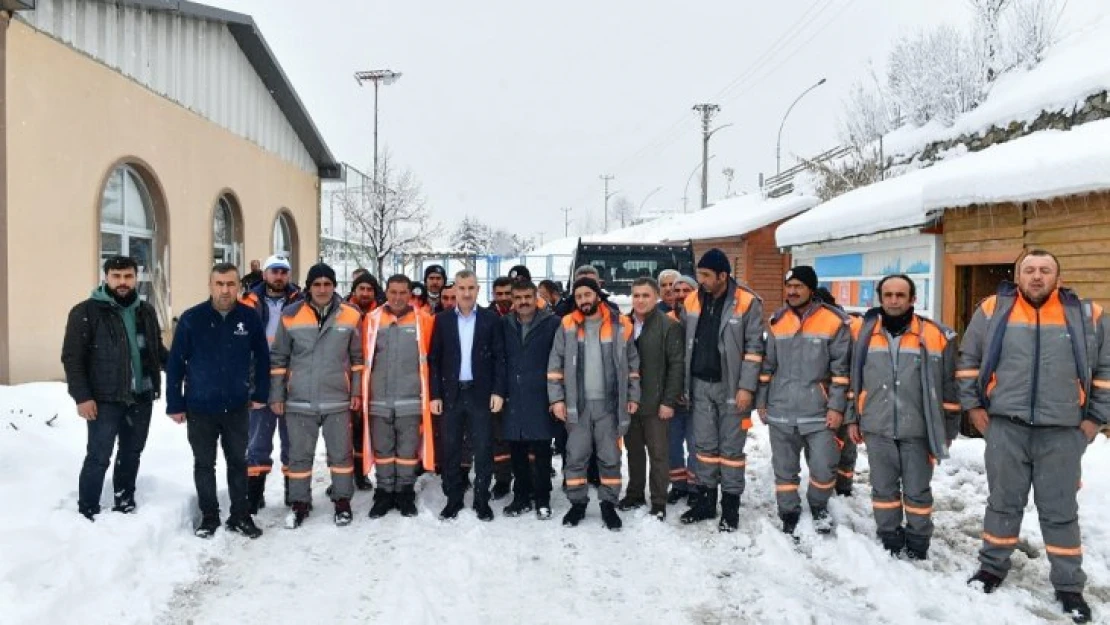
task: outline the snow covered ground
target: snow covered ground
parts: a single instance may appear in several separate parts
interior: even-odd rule
[[[437,478],[421,478],[418,519],[366,520],[370,494],[355,496],[356,523],[346,528],[333,527],[324,493],[326,475],[318,470],[314,491],[317,511],[298,532],[281,529],[282,507],[266,508],[257,519],[267,534],[254,542],[222,531],[208,542],[191,536],[195,503],[186,433],[157,409],[139,478],[139,512],[129,517],[107,512],[93,525],[75,513],[76,483],[84,447],[84,427],[60,383],[0,387],[0,488],[4,525],[0,538],[0,623],[508,623],[982,623],[1066,622],[1054,605],[1035,510],[1029,506],[1012,575],[1000,591],[988,597],[966,588],[963,581],[973,570],[986,494],[981,441],[958,440],[951,460],[940,465],[934,484],[937,532],[930,562],[892,561],[876,542],[866,486],[866,454],[861,457],[856,495],[831,504],[839,526],[835,538],[818,538],[804,520],[802,545],[796,547],[779,532],[774,513],[769,447],[764,426],[756,426],[749,441],[749,483],[738,533],[721,536],[712,525],[681,527],[675,507],[664,525],[638,514],[624,514],[625,530],[614,534],[603,530],[595,504],[579,529],[564,529],[557,520],[569,505],[559,493],[554,496],[555,521],[501,517],[485,525],[467,511],[454,523],[441,523],[435,516],[444,501]],[[1098,622],[1110,622],[1110,526],[1104,520],[1110,509],[1110,443],[1101,438],[1088,449],[1080,498],[1090,598]],[[280,502],[281,480],[271,479],[268,500]]]

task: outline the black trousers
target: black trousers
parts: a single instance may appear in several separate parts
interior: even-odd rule
[[[512,467],[514,498],[533,499],[538,507],[550,505],[552,452],[550,440],[535,440],[533,441],[509,441]]]
[[[152,404],[149,400],[132,404],[109,402],[97,402],[98,414],[96,419],[87,422],[88,439],[86,455],[79,478],[79,510],[96,513],[100,511],[100,500],[104,479],[118,441],[113,472],[113,485],[116,502],[133,499],[141,454],[145,446],[151,421]]]
[[[474,458],[474,493],[475,501],[488,501],[493,468],[493,438],[492,415],[489,408],[489,396],[480,396],[469,386],[461,385],[456,400],[450,405],[446,406],[442,420],[442,447],[444,451],[444,459],[440,464],[448,499],[461,500],[464,494],[464,478],[461,468],[464,458],[464,438],[468,438]]]
[[[226,467],[227,483],[231,509],[229,518],[238,519],[248,514],[246,453],[249,428],[249,416],[245,406],[240,410],[214,415],[187,414],[188,439],[194,455],[194,479],[200,509],[203,516],[219,516],[216,481],[217,442],[222,446]]]

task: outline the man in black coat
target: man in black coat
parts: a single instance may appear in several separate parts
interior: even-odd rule
[[[248,438],[249,408],[258,409],[265,405],[269,397],[270,367],[269,346],[263,325],[251,308],[237,301],[238,270],[232,263],[221,263],[214,266],[209,277],[210,299],[186,311],[178,321],[166,370],[166,414],[176,423],[187,423],[188,439],[194,455],[194,480],[202,517],[194,535],[203,538],[210,538],[220,526],[219,507],[216,488],[217,443],[222,443],[231,509],[226,528],[254,539],[263,533],[254,523],[249,511],[246,455]]]
[[[100,511],[100,499],[105,475],[118,437],[118,446],[113,473],[114,511],[131,514],[136,508],[135,487],[140,458],[148,435],[153,402],[161,392],[161,369],[167,357],[156,312],[151,305],[139,299],[137,290],[138,264],[132,257],[115,256],[104,262],[104,283],[94,290],[90,298],[74,307],[69,314],[61,356],[70,396],[76,401],[78,414],[89,423],[87,451],[80,475],[78,507],[81,514],[92,521]]]
[[[464,480],[460,470],[464,432],[468,434],[475,460],[474,509],[479,519],[485,521],[493,520],[493,512],[489,505],[493,460],[493,439],[492,412],[500,412],[506,392],[503,338],[497,314],[476,305],[478,287],[476,273],[465,269],[455,275],[456,308],[436,314],[429,359],[432,414],[442,414],[444,459],[440,464],[449,500],[440,515],[442,519],[455,519],[463,506]]]
[[[553,339],[560,326],[560,319],[546,308],[537,310],[537,289],[530,280],[517,280],[512,285],[513,312],[501,319],[504,337],[508,392],[502,419],[502,438],[509,443],[513,476],[513,500],[504,510],[505,516],[514,517],[532,510],[534,501],[537,517],[543,521],[551,518],[550,500],[552,451],[550,442],[560,427],[550,414],[547,391],[547,366]]]

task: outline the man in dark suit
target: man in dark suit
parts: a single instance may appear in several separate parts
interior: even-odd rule
[[[503,339],[499,317],[491,311],[476,306],[478,288],[477,277],[472,271],[464,270],[455,275],[456,308],[436,314],[429,358],[432,414],[443,414],[442,440],[445,457],[440,463],[449,501],[440,515],[441,519],[454,519],[463,507],[464,479],[460,469],[464,433],[468,434],[474,457],[475,474],[473,507],[479,519],[485,521],[493,520],[493,511],[489,505],[493,460],[493,437],[492,414],[501,410],[506,392],[506,378]]]

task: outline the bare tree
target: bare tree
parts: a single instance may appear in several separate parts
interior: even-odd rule
[[[633,222],[636,216],[637,208],[633,202],[626,196],[622,195],[618,195],[613,201],[611,207],[611,214],[613,219],[619,221],[621,228],[625,227]]]
[[[857,188],[863,187],[879,181],[883,176],[883,168],[877,146],[873,144],[869,146],[852,146],[852,153],[846,158],[827,161],[815,161],[803,159],[803,165],[816,177],[814,193],[824,202]]]
[[[975,39],[982,47],[981,55],[982,67],[984,73],[982,83],[985,86],[992,82],[1005,69],[1001,31],[1002,17],[1008,7],[1012,4],[1014,0],[966,0],[974,15],[976,34]]]
[[[873,66],[867,79],[858,81],[851,86],[848,96],[844,101],[839,121],[838,135],[843,144],[854,146],[858,148],[872,143],[896,128],[899,123],[898,112]]]
[[[942,25],[933,29],[918,31],[914,36],[900,38],[891,50],[888,66],[887,92],[892,104],[906,120],[920,126],[934,119],[950,125],[958,115],[977,106],[985,89],[978,58],[969,39],[953,26]]]
[[[451,244],[454,251],[474,256],[488,253],[491,246],[492,232],[489,226],[477,219],[466,215],[460,222],[453,233],[451,239]]]
[[[1004,32],[1008,58],[1007,67],[1018,67],[1031,68],[1042,61],[1044,53],[1056,40],[1062,16],[1067,4],[1067,0],[1015,0],[1004,21]]]
[[[442,226],[437,222],[433,222],[419,183],[411,171],[396,172],[391,165],[390,156],[387,151],[380,159],[378,184],[367,178],[361,186],[349,187],[340,195],[339,201],[353,239],[367,242],[368,248],[355,245],[349,246],[348,251],[360,264],[372,264],[380,277],[383,273],[385,260],[393,254],[430,246],[431,242],[442,234]],[[357,256],[366,253],[373,254],[367,263]]]

